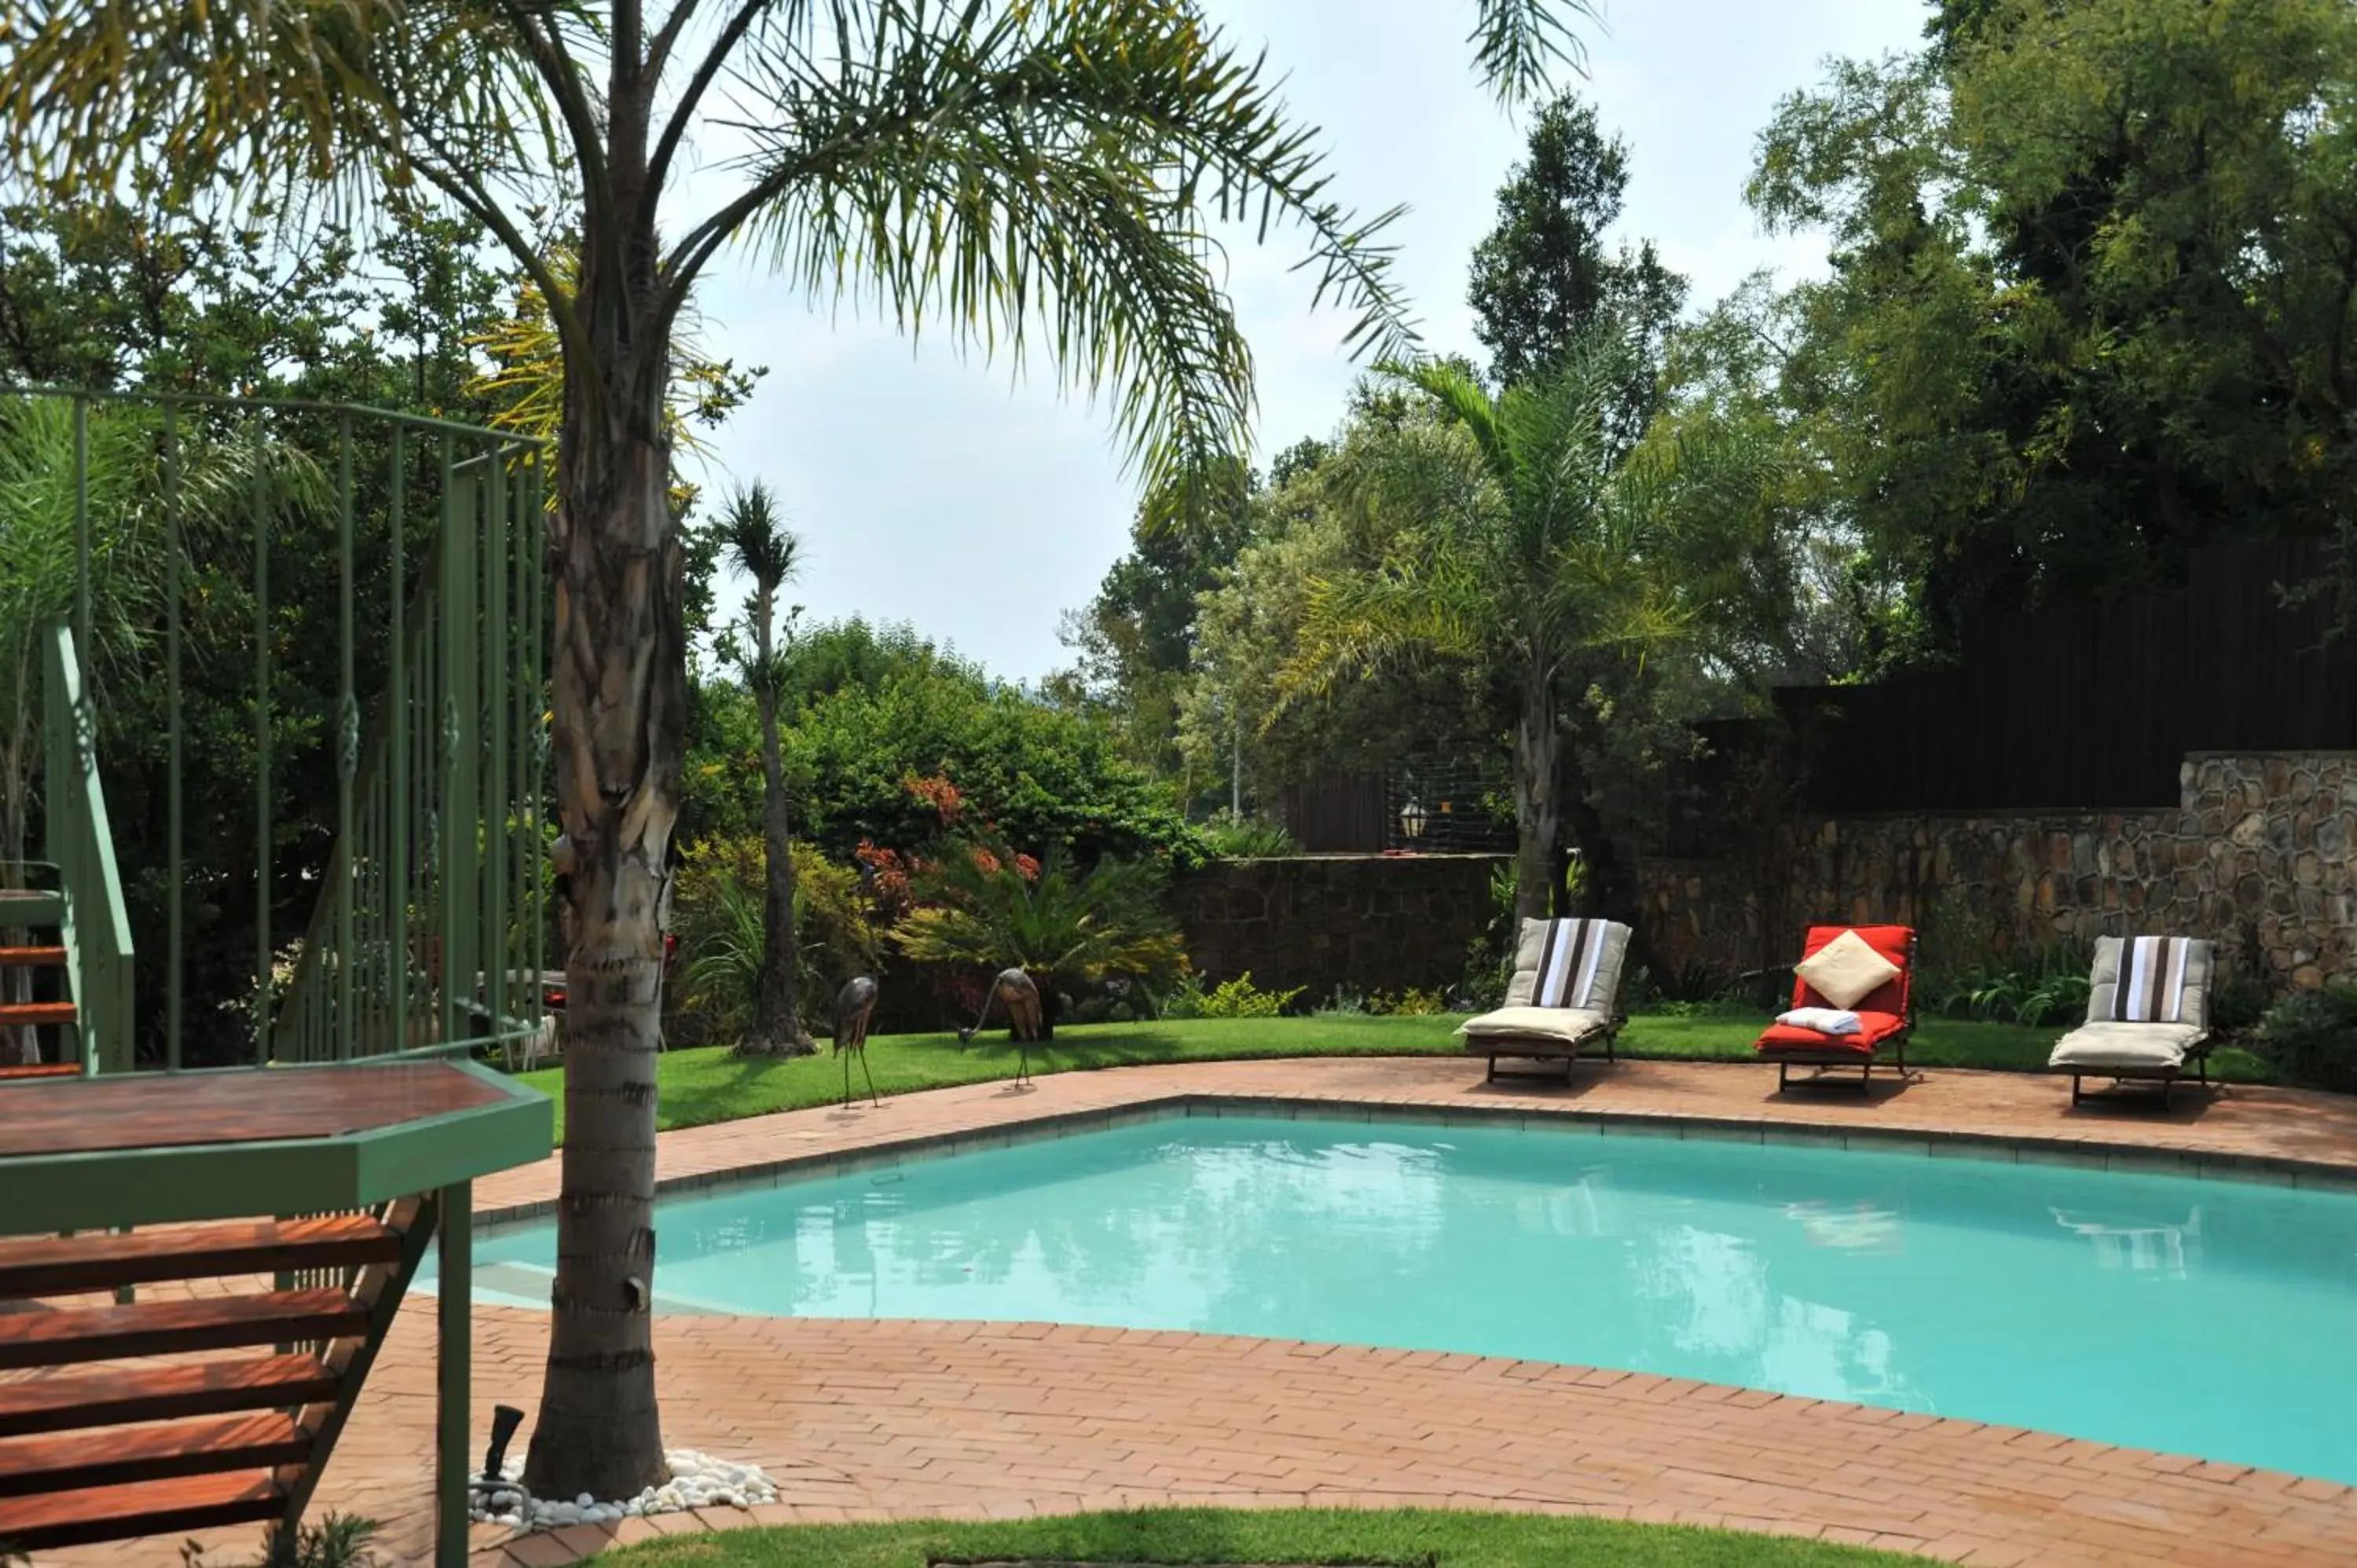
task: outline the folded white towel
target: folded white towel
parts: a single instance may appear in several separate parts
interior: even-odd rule
[[[1803,1007],[1781,1014],[1776,1020],[1779,1025],[1809,1029],[1830,1036],[1856,1035],[1862,1032],[1862,1022],[1857,1014],[1852,1011],[1816,1007]]]

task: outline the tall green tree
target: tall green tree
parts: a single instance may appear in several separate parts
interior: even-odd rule
[[[2342,520],[2357,459],[2357,376],[2351,365],[2357,301],[2357,11],[2338,0],[1950,0],[1921,56],[1835,65],[1820,89],[1787,99],[1763,135],[1750,198],[1770,226],[1824,228],[1835,245],[1832,276],[1799,291],[1802,330],[1785,381],[1792,407],[1861,532],[1892,569],[1913,580],[1940,635],[1978,607],[2133,593],[2184,583],[2191,552],[2211,542],[2326,532]]]
[[[1627,347],[1608,324],[1591,328],[1536,380],[1493,395],[1461,369],[1438,363],[1399,368],[1393,373],[1440,406],[1447,424],[1403,426],[1398,439],[1372,449],[1362,480],[1378,502],[1410,519],[1401,543],[1377,570],[1315,584],[1285,686],[1296,692],[1318,690],[1352,672],[1433,650],[1476,666],[1510,711],[1517,832],[1517,913],[1534,918],[1549,911],[1567,791],[1586,789],[1564,740],[1587,661],[1599,651],[1631,664],[1672,644],[1731,592],[1741,541],[1728,532],[1751,515],[1764,456],[1743,439],[1676,441],[1621,454],[1610,427],[1615,398],[1625,379]]]
[[[1612,409],[1613,432],[1626,447],[1640,439],[1656,405],[1656,381],[1666,340],[1685,301],[1687,282],[1661,263],[1651,240],[1612,247],[1607,233],[1620,216],[1630,172],[1628,146],[1620,137],[1603,134],[1594,108],[1568,92],[1544,107],[1531,128],[1526,159],[1513,166],[1497,196],[1497,223],[1473,252],[1469,291],[1477,338],[1490,349],[1492,383],[1501,386],[1529,381],[1570,350],[1602,319],[1615,320],[1629,344],[1624,381]]]
[[[795,873],[790,828],[790,802],[780,736],[780,708],[787,671],[776,644],[780,589],[800,573],[800,542],[784,520],[767,485],[758,482],[732,496],[717,523],[729,559],[753,584],[747,617],[751,645],[737,649],[737,661],[756,700],[760,733],[765,859],[762,962],[752,1032],[738,1047],[753,1054],[806,1055],[815,1047],[799,1015],[800,968],[795,921]]]
[[[158,165],[238,199],[354,209],[383,190],[431,187],[497,237],[540,290],[565,349],[565,397],[550,528],[556,600],[553,745],[572,904],[565,1153],[550,1357],[526,1473],[536,1493],[627,1497],[664,1474],[651,1348],[653,1086],[670,843],[680,807],[687,635],[664,407],[677,323],[713,258],[740,242],[796,287],[865,300],[909,328],[923,321],[1012,353],[1043,338],[1059,366],[1107,403],[1150,478],[1167,481],[1246,445],[1252,360],[1209,260],[1208,214],[1245,209],[1305,230],[1320,290],[1357,314],[1351,341],[1385,349],[1402,341],[1401,316],[1372,226],[1334,202],[1310,134],[1286,118],[1273,79],[1185,0],[937,5],[922,0],[751,0],[536,6],[502,0],[311,0],[186,8],[117,0],[48,0],[11,21],[0,80],[9,152],[34,178],[86,190],[113,190],[135,166]],[[1482,70],[1508,97],[1534,87],[1571,48],[1579,0],[1479,0],[1474,44]],[[716,137],[742,146],[734,189],[702,211],[684,206],[682,154]],[[555,275],[533,219],[561,206],[577,214],[578,278]]]

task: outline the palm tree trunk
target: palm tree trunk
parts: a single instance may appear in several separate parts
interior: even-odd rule
[[[600,277],[596,245],[586,246],[579,307],[592,350],[587,364],[568,364],[567,410],[558,462],[559,508],[552,521],[556,586],[553,671],[557,804],[568,850],[572,912],[558,1255],[544,1391],[527,1460],[526,1483],[536,1496],[622,1499],[666,1478],[651,1347],[656,1103],[663,929],[672,888],[671,842],[678,809],[686,703],[682,545],[670,502],[670,450],[662,422],[662,336],[649,327],[651,278]]]
[[[765,634],[761,662],[765,689],[758,698],[763,750],[765,856],[764,950],[755,1031],[744,1048],[766,1054],[805,1055],[815,1048],[799,1016],[799,956],[794,918],[794,872],[790,834],[790,806],[782,769],[777,699]]]
[[[1515,905],[1517,918],[1545,918],[1549,913],[1555,875],[1555,854],[1560,830],[1560,736],[1551,680],[1534,673],[1524,688],[1513,738],[1513,752],[1518,836]]]

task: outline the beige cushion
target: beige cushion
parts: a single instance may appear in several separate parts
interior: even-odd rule
[[[1854,930],[1846,930],[1796,967],[1796,972],[1809,986],[1836,1008],[1850,1009],[1900,972]]]
[[[2105,1022],[2088,1023],[2061,1038],[2050,1057],[2050,1069],[2172,1069],[2181,1067],[2191,1048],[2202,1039],[2205,1031],[2191,1025]]]
[[[1618,1010],[1618,993],[1631,931],[1624,923],[1601,921],[1602,940],[1587,999],[1592,1009],[1609,1014]],[[1514,969],[1504,1000],[1508,1007],[1530,1005],[1538,991],[1539,973],[1551,920],[1526,918],[1521,921]]]
[[[1539,1038],[1576,1046],[1610,1026],[1611,1019],[1604,1013],[1597,1010],[1511,1005],[1467,1020],[1456,1033],[1471,1044],[1507,1037]]]

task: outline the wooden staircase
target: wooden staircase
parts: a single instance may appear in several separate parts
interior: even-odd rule
[[[434,1222],[432,1199],[407,1199],[376,1213],[175,1226],[138,1231],[0,1240],[0,1546],[28,1551],[300,1517],[423,1253]],[[136,1288],[142,1298],[125,1302],[109,1294]]]
[[[76,1075],[81,1071],[77,1050],[69,1048],[64,1032],[75,1026],[78,1017],[75,1004],[64,994],[68,952],[57,934],[64,918],[63,896],[52,891],[0,888],[0,1080]],[[56,1040],[38,1065],[17,1063],[13,1048],[17,1029],[27,1026],[50,1033]],[[58,975],[58,999],[19,1002],[16,975]],[[39,940],[27,944],[17,940],[19,932],[45,933]]]

